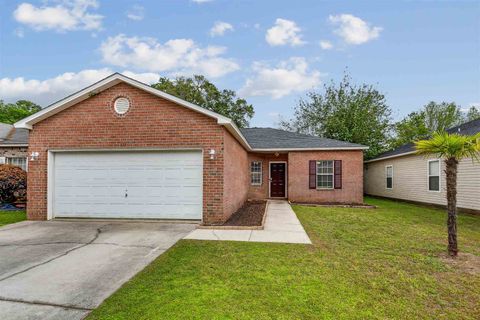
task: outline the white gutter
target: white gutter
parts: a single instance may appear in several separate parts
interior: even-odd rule
[[[252,151],[257,152],[279,152],[300,151],[321,151],[342,150],[366,150],[370,147],[320,147],[316,148],[265,148],[256,148],[252,149]]]
[[[0,147],[28,147],[28,144],[0,144]]]
[[[383,157],[381,158],[373,159],[366,161],[363,162],[366,163],[367,163],[379,161],[383,160],[388,159],[399,157],[407,155],[414,154],[417,152],[415,151],[411,151],[407,152],[390,156]]]

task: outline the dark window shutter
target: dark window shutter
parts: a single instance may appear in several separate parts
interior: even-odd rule
[[[316,189],[316,160],[310,160],[309,163],[309,189]]]
[[[334,163],[334,188],[337,189],[342,189],[342,160],[335,160]]]

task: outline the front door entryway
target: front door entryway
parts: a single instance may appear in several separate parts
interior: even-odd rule
[[[279,163],[281,162],[270,162],[270,197],[277,198],[286,198],[286,162]]]

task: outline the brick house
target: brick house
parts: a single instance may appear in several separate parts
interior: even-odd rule
[[[27,170],[27,161],[28,136],[29,130],[25,129],[16,129],[13,125],[2,123],[0,123],[0,164],[9,164],[18,166],[22,168],[23,170]]]
[[[238,129],[230,119],[155,89],[137,81],[116,73],[14,124],[16,128],[30,130],[28,153],[36,155],[29,161],[27,214],[30,220],[43,220],[58,217],[166,219],[200,220],[205,224],[216,224],[224,222],[248,199],[282,198],[295,202],[361,203],[363,199],[363,145],[326,139],[268,128]]]

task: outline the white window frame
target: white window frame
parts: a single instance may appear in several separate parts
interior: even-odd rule
[[[333,160],[317,160],[316,165],[316,175],[315,173],[316,181],[316,189],[319,190],[333,190],[335,187],[335,161]],[[332,173],[330,174],[320,174],[318,173],[319,163],[322,162],[332,162]],[[329,176],[331,175],[332,177],[332,187],[320,187],[318,186],[319,176]]]
[[[392,190],[394,186],[394,170],[393,165],[386,165],[385,168],[385,188],[389,190]],[[387,182],[389,177],[388,176],[388,168],[391,168],[391,177],[392,183],[390,189],[388,186],[388,182]]]
[[[438,193],[441,192],[441,163],[440,159],[429,159],[427,162],[427,191],[432,192]],[[430,175],[430,162],[436,162],[434,161],[438,162],[438,168],[439,186],[438,190],[430,190],[430,177],[434,177],[434,175]]]
[[[260,186],[262,185],[263,177],[263,165],[262,161],[254,160],[253,159],[250,163],[250,184],[253,186]],[[254,163],[258,163],[260,166],[260,171],[258,172],[254,172],[252,171],[252,167]],[[252,179],[255,173],[259,175],[259,182],[253,182]]]
[[[6,157],[5,162],[7,164],[19,167],[23,170],[26,171],[28,170],[28,158],[26,157]],[[25,161],[25,168],[17,164],[19,163],[11,163],[12,159],[24,159]]]

